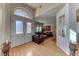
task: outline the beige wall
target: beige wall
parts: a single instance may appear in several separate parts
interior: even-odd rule
[[[1,20],[0,25],[0,46],[1,48],[3,41],[4,43],[5,37],[5,4],[0,4],[0,10],[1,8],[0,13],[1,17],[0,15],[0,22]],[[2,11],[2,12],[1,13],[1,11]]]

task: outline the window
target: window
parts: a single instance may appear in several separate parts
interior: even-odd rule
[[[36,32],[41,32],[42,31],[42,27],[41,26],[37,26],[36,28]]]
[[[40,33],[42,31],[42,27],[40,25],[39,29]]]
[[[31,17],[27,14],[29,13],[25,13],[27,12],[21,9],[17,9],[14,13],[14,15],[15,15],[23,17],[29,18]]]
[[[27,33],[31,33],[31,23],[29,21],[27,24]]]
[[[70,29],[70,42],[74,44],[77,43],[76,38],[77,40],[76,36],[76,32],[74,32],[74,31]]]
[[[16,20],[16,34],[23,34],[23,22],[19,20]]]
[[[37,33],[39,31],[39,27],[37,25],[36,30]]]

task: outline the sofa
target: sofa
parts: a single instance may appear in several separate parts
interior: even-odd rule
[[[42,34],[40,33],[34,33],[36,34],[32,36],[32,41],[38,44],[42,43],[44,40],[44,38]]]

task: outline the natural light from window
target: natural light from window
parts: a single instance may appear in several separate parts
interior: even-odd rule
[[[29,22],[27,22],[27,33],[31,33],[31,23]]]
[[[16,20],[16,34],[23,34],[23,22],[19,20]]]
[[[73,44],[77,43],[76,38],[77,40],[76,36],[76,32],[74,32],[74,31],[70,29],[70,40],[72,44],[73,42]]]
[[[15,15],[23,17],[29,18],[31,17],[27,14],[29,13],[27,13],[21,9],[18,9],[14,12],[14,16]]]
[[[36,32],[41,32],[42,31],[42,27],[41,26],[37,26],[36,28]]]

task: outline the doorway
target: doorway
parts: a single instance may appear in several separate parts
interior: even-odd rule
[[[30,41],[31,39],[31,37],[30,37],[32,34],[32,24],[31,20],[28,19],[23,17],[17,16],[15,16],[15,15],[11,17],[11,44],[12,42],[11,46],[13,47],[17,47],[15,46],[21,45],[25,43]]]

